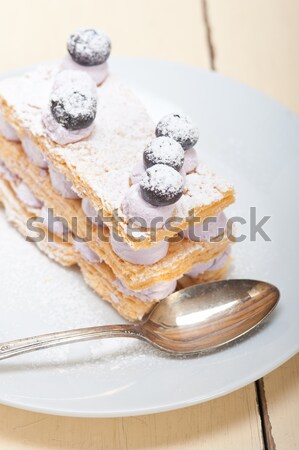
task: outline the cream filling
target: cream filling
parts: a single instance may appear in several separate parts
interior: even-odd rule
[[[71,182],[67,180],[65,174],[61,173],[50,163],[49,166],[49,172],[53,189],[64,198],[74,199],[78,199],[79,197],[76,192],[73,191]]]
[[[104,224],[103,223],[95,208],[93,207],[88,199],[89,198],[83,198],[81,204],[82,209],[87,218],[93,223],[99,226],[100,225],[101,226]]]
[[[117,289],[125,295],[129,296],[133,296],[144,302],[151,301],[155,301],[162,300],[175,291],[177,283],[177,281],[175,280],[168,282],[161,282],[154,285],[148,288],[138,291],[134,291],[125,286],[120,279],[116,278],[113,284],[115,285]]]
[[[21,139],[19,139],[17,131],[5,120],[2,113],[0,111],[0,132],[6,139],[10,141],[15,141],[17,142]]]
[[[108,63],[106,62],[103,63],[98,65],[92,66],[87,66],[81,65],[77,63],[73,60],[69,54],[67,54],[62,61],[61,68],[63,70],[78,70],[83,71],[89,75],[94,81],[97,85],[98,85],[102,84],[107,77],[109,72],[108,67]]]
[[[158,242],[154,245],[148,248],[136,250],[132,248],[118,236],[114,236],[114,234],[110,232],[110,243],[113,250],[122,260],[138,265],[150,265],[154,264],[162,259],[167,255],[169,247],[169,243],[165,240]]]
[[[36,198],[32,192],[27,185],[27,184],[22,181],[16,186],[15,190],[16,194],[21,201],[28,206],[33,208],[38,209],[42,208],[43,204],[43,202]]]
[[[96,253],[92,251],[89,247],[83,240],[76,237],[73,241],[75,249],[79,252],[84,259],[86,259],[89,263],[93,264],[97,263],[102,262],[102,260]]]
[[[32,140],[32,139],[27,136],[23,136],[21,141],[23,149],[25,152],[29,160],[35,165],[43,169],[45,169],[49,166],[43,154]]]
[[[185,274],[192,278],[195,278],[209,270],[210,271],[217,270],[221,268],[225,265],[230,254],[231,250],[229,247],[227,250],[220,255],[206,263],[198,263],[193,266],[190,270],[190,271]]]

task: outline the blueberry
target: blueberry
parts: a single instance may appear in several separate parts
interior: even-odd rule
[[[109,57],[111,50],[111,42],[108,36],[101,31],[93,29],[79,29],[70,35],[67,44],[67,48],[70,55],[75,62],[84,66],[93,66],[103,64]]]
[[[182,147],[179,143],[172,139],[167,137],[162,136],[156,138],[149,142],[145,149],[143,156],[144,164],[145,167],[148,168],[156,164],[164,164],[169,166],[173,168],[178,171],[182,168],[184,161],[184,151]]]
[[[79,90],[65,89],[66,90],[61,90],[53,94],[51,99],[50,106],[52,114],[57,122],[63,127],[69,130],[78,130],[86,128],[92,124],[96,116],[97,106],[97,99],[89,92],[80,92]]]
[[[165,116],[161,119],[157,125],[156,130],[156,136],[166,136],[171,138],[175,140],[180,143],[185,150],[186,150],[192,147],[197,143],[199,136],[198,130],[192,123],[190,119],[186,116],[181,115],[177,114],[170,114]]]
[[[173,168],[163,164],[157,164],[147,169],[140,182],[141,194],[144,200],[154,206],[165,206],[170,205],[178,201],[182,195],[184,185],[182,176]]]

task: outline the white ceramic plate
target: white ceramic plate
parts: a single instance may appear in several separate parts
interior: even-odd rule
[[[281,301],[276,311],[262,328],[236,344],[211,354],[188,359],[177,359],[165,355],[138,341],[121,339],[89,342],[34,353],[0,362],[0,402],[21,408],[55,414],[87,417],[105,417],[135,415],[170,410],[209,400],[237,389],[253,381],[279,366],[298,351],[299,336],[298,317],[298,289],[296,285],[299,267],[297,238],[298,210],[299,119],[269,98],[243,85],[212,72],[165,62],[125,59],[115,59],[111,65],[113,70],[129,83],[143,99],[156,121],[165,113],[180,110],[190,114],[200,127],[199,147],[202,159],[234,182],[238,200],[229,212],[249,219],[250,207],[257,207],[257,216],[272,215],[264,229],[271,238],[271,242],[245,240],[234,248],[234,265],[230,277],[258,278],[277,284],[281,291]],[[26,242],[6,221],[3,211],[0,211],[0,298],[0,340],[4,340],[76,327],[120,322],[118,315],[85,286],[78,270],[63,268],[49,260],[32,244]],[[249,225],[239,227],[239,231],[248,235]]]

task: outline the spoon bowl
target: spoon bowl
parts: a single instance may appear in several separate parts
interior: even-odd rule
[[[190,287],[173,293],[157,305],[142,327],[144,336],[158,347],[169,352],[182,353],[195,353],[216,348],[244,335],[263,321],[277,305],[279,298],[279,292],[277,288],[269,283],[253,280],[225,280]]]
[[[0,359],[4,359],[32,351],[86,340],[116,337],[132,337],[142,339],[165,351],[178,355],[193,354],[213,349],[232,341],[240,337],[260,324],[273,310],[278,303],[280,294],[277,288],[269,283],[253,280],[227,280],[193,286],[176,292],[159,302],[144,322],[132,324],[99,326],[46,334],[7,342],[0,344]]]

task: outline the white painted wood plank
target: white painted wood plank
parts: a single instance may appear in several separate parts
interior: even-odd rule
[[[215,52],[215,63],[217,71],[242,81],[272,96],[295,112],[299,112],[299,53],[298,49],[299,29],[298,25],[299,17],[299,0],[293,0],[207,0],[212,36]]]
[[[271,432],[276,446],[277,450],[295,450],[299,449],[299,376],[299,353],[296,356],[279,368],[264,378],[264,384],[265,396],[267,404],[267,408],[272,428]]]
[[[66,40],[69,33],[78,27],[91,26],[102,28],[111,36],[113,48],[113,54],[118,55],[138,56],[159,58],[208,67],[208,54],[206,46],[204,24],[201,16],[202,12],[199,0],[83,0],[16,0],[10,1],[0,0],[1,21],[0,34],[0,71],[26,66],[43,61],[62,57],[66,48]]]
[[[172,412],[145,416],[119,419],[88,419],[66,418],[37,414],[14,409],[5,406],[0,407],[0,450],[22,450],[26,449],[35,450],[101,450],[132,449],[179,450],[238,450],[242,449],[255,450],[263,448],[260,430],[260,425],[255,396],[254,383],[247,387],[225,397],[200,405]]]

